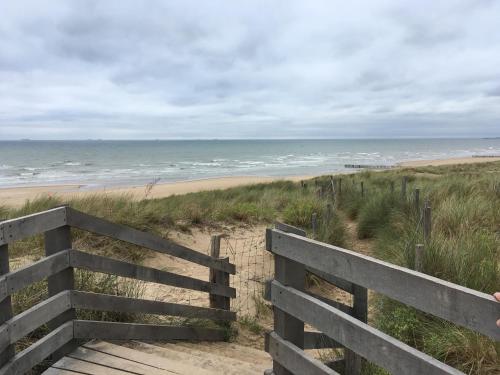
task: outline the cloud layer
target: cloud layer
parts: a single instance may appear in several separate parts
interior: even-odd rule
[[[32,138],[45,139],[80,138],[150,139],[155,138],[307,138],[437,136],[500,136],[500,1],[421,1],[417,2],[385,1],[179,1],[16,1],[1,4],[0,41],[0,139]]]

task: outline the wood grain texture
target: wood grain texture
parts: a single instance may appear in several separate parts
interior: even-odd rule
[[[393,374],[406,375],[422,374],[431,375],[463,375],[463,373],[421,352],[332,307],[302,292],[274,281],[272,285],[272,300],[274,305],[320,330],[333,339],[372,362],[382,367]]]
[[[0,284],[0,324],[2,324],[0,327],[0,343],[2,347],[0,351],[0,366],[4,365],[11,358],[15,355],[15,349],[13,345],[9,345],[10,341],[9,334],[9,326],[2,323],[12,318],[13,315],[11,299],[6,290],[7,288],[5,283]],[[8,244],[0,245],[0,275],[9,274],[9,253]]]
[[[0,245],[2,245],[34,235],[38,234],[63,226],[67,224],[66,215],[66,207],[58,207],[50,210],[5,221],[0,223]]]
[[[279,335],[272,331],[267,338],[266,351],[270,354],[274,361],[278,362],[285,368],[293,374],[322,375],[339,375],[338,373],[329,368],[320,361],[308,356],[305,352],[288,341],[282,339]]]
[[[167,254],[190,261],[194,263],[233,274],[235,274],[235,265],[220,261],[202,253],[167,240],[155,235],[102,219],[68,208],[67,213],[68,224],[74,227],[91,232],[127,242],[159,252]]]
[[[17,341],[36,329],[50,321],[65,311],[71,308],[70,291],[63,291],[56,295],[47,299],[17,315],[3,324],[7,327],[8,334],[7,337],[7,341],[0,341],[0,350],[4,349],[6,344],[13,344]]]
[[[348,250],[309,239],[275,230],[272,230],[272,252],[276,254],[301,263],[325,273],[331,274],[358,285],[378,292],[418,309],[488,336],[495,340],[500,342],[500,331],[495,323],[500,315],[500,305],[492,296],[433,277]]]
[[[194,278],[152,268],[143,266],[83,252],[75,250],[70,250],[70,266],[77,268],[81,268],[93,271],[151,282],[210,293],[233,298],[237,295],[235,289],[219,284],[214,284]]]
[[[157,301],[95,293],[78,291],[71,291],[71,302],[73,307],[77,309],[82,309],[102,311],[111,311],[137,313],[153,314],[174,316],[229,321],[234,321],[237,313],[226,310],[193,306]]]
[[[226,338],[226,334],[223,330],[193,327],[184,327],[160,325],[149,324],[127,323],[92,321],[74,320],[74,337],[80,339],[128,340],[148,340],[146,341],[179,340],[212,341],[222,341]]]
[[[32,264],[9,273],[0,278],[0,298],[1,298],[16,292],[32,284],[43,280],[48,277],[56,274],[68,268],[70,264],[69,261],[69,250],[64,250],[50,256],[44,258]]]
[[[12,375],[23,374],[69,342],[73,339],[73,322],[68,322],[60,326],[38,341],[24,350],[15,355],[7,364],[0,369],[0,375]]]

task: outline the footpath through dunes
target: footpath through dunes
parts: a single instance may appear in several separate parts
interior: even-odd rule
[[[250,375],[263,374],[265,370],[272,367],[272,361],[268,354],[262,351],[226,342],[208,343],[203,342],[193,343],[186,342],[170,343],[157,343],[151,344],[137,341],[124,343],[99,341],[91,341],[71,352],[51,366],[44,374],[53,375],[87,374],[92,375],[124,375],[129,374],[152,375],[168,375],[172,374],[183,375],[213,375],[217,374],[240,375]]]

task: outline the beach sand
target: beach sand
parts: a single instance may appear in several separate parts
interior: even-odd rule
[[[46,196],[58,196],[63,198],[80,197],[96,194],[110,194],[115,195],[128,194],[137,199],[166,197],[174,195],[210,190],[225,189],[238,186],[282,180],[301,181],[315,176],[268,177],[250,176],[241,176],[239,177],[226,177],[178,182],[159,184],[155,185],[151,190],[149,194],[146,194],[146,186],[113,187],[89,189],[86,185],[57,185],[32,187],[0,188],[0,205],[19,207],[29,199]],[[397,164],[401,167],[410,167],[433,166],[490,162],[495,161],[500,161],[500,157],[468,157],[466,158],[457,158],[437,160],[421,160],[404,162]]]
[[[30,187],[0,188],[0,205],[18,207],[25,203],[26,200],[39,197],[56,196],[64,198],[81,197],[98,194],[103,194],[118,195],[125,194],[130,195],[136,199],[167,197],[173,195],[185,194],[202,191],[224,189],[251,184],[266,183],[281,180],[285,180],[298,181],[311,178],[314,176],[269,177],[249,176],[241,176],[239,177],[226,177],[206,179],[158,184],[154,185],[148,194],[146,192],[147,189],[145,185],[125,187],[89,188],[83,185],[57,185]]]

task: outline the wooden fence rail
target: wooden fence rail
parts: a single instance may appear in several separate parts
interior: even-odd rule
[[[0,271],[0,374],[23,374],[51,355],[55,360],[73,348],[76,339],[109,339],[124,340],[137,339],[160,340],[225,340],[228,330],[222,329],[172,326],[164,325],[77,320],[76,310],[87,310],[137,313],[209,319],[219,323],[234,321],[237,315],[230,311],[230,299],[236,297],[236,290],[229,285],[229,275],[235,273],[235,266],[225,259],[209,256],[154,235],[88,215],[67,207],[59,207],[51,210],[0,223],[0,260],[2,264]],[[79,251],[72,248],[71,239],[71,227],[110,237],[173,256],[207,267],[219,277],[203,280]],[[81,269],[204,292],[215,298],[221,298],[222,304],[208,308],[75,290],[73,268]],[[31,265],[9,272],[8,244],[38,234],[44,234],[46,256]],[[11,295],[42,280],[47,280],[49,298],[12,317]],[[51,332],[21,352],[15,353],[14,344],[47,323]]]
[[[393,374],[462,374],[461,372],[369,326],[366,321],[367,298],[357,302],[348,310],[343,306],[318,297],[304,290],[303,283],[304,273],[301,269],[309,271],[334,284],[342,284],[343,288],[355,293],[356,288],[366,296],[366,290],[370,289],[423,311],[485,335],[496,341],[500,341],[500,331],[495,323],[500,315],[500,305],[492,296],[345,249],[306,238],[300,230],[279,223],[275,229],[268,229],[266,236],[266,248],[274,254],[277,265],[275,280],[271,284],[270,293],[275,312],[275,332],[269,337],[268,350],[274,360],[274,371],[275,375],[308,373],[333,374],[324,368],[306,358],[301,350],[314,346],[314,340],[330,338],[336,346],[345,348],[345,374],[358,374],[361,369],[361,363],[357,358],[363,358],[384,368]],[[304,335],[304,322],[323,332]],[[316,368],[313,373],[311,366]]]

